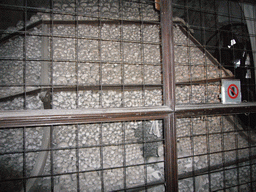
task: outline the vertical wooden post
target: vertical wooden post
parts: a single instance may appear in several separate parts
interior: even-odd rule
[[[166,191],[171,192],[178,192],[178,178],[177,155],[176,136],[176,125],[175,120],[176,118],[174,113],[170,113],[164,120],[164,125],[165,131],[164,129],[165,145],[165,171],[166,187]]]
[[[172,0],[161,0],[160,5],[161,3],[161,25],[162,47],[162,52],[163,74],[164,96],[164,105],[169,106],[174,112],[170,114],[164,119],[165,155],[165,169],[166,187],[166,191],[170,192],[174,192],[178,191],[177,160],[176,134],[176,130],[175,103],[175,83],[174,48],[173,32],[172,11]]]
[[[171,0],[161,0],[161,25],[162,47],[162,55],[163,71],[164,79],[163,77],[164,93],[164,103],[165,105],[171,107],[174,111],[175,107],[175,86],[174,55],[174,49],[173,34],[173,30],[172,13]]]

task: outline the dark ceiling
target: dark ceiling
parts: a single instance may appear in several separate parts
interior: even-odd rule
[[[25,17],[25,11],[21,9],[17,8],[18,9],[13,8],[16,6],[25,6],[27,2],[27,6],[30,7],[38,7],[36,8],[43,7],[47,7],[49,4],[50,0],[0,0],[0,4],[5,5],[6,6],[2,6],[0,5],[0,13],[1,11],[0,18],[0,28],[1,32],[11,26],[11,27],[15,27],[18,21],[24,21]],[[32,11],[28,11],[26,16],[28,21],[32,15],[36,14],[36,12]]]

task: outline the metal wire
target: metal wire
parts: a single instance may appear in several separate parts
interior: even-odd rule
[[[19,5],[15,5],[10,2],[0,4],[0,9],[12,12],[22,12],[24,27],[11,31],[1,28],[0,48],[22,39],[21,56],[0,53],[0,66],[7,72],[0,75],[0,89],[10,91],[0,96],[1,109],[56,109],[60,111],[68,109],[123,108],[134,107],[163,106],[170,101],[175,106],[174,97],[167,98],[169,93],[164,93],[168,84],[165,80],[175,73],[164,71],[166,66],[162,66],[163,53],[161,40],[165,41],[166,37],[160,37],[160,26],[159,13],[153,10],[154,1],[118,1],[117,4],[100,0],[95,2],[96,9],[89,4],[86,11],[81,11],[80,1],[75,1],[68,8],[74,11],[57,9],[56,4],[65,1],[51,1],[44,6],[35,6],[26,1]],[[68,184],[76,191],[83,191],[91,177],[98,191],[162,191],[173,188],[177,189],[175,174],[167,175],[169,170],[178,171],[179,188],[186,191],[186,189],[215,191],[236,189],[242,191],[242,186],[253,191],[255,182],[255,134],[252,128],[252,115],[247,118],[249,123],[243,125],[240,114],[232,116],[201,116],[179,119],[182,125],[177,124],[178,140],[185,141],[178,146],[178,169],[175,162],[171,163],[155,152],[156,148],[165,144],[168,152],[165,156],[176,162],[175,152],[176,148],[173,128],[175,124],[175,108],[171,114],[163,115],[165,123],[156,115],[148,122],[145,117],[134,123],[129,116],[125,122],[115,119],[115,123],[105,123],[111,116],[102,119],[102,123],[74,124],[65,120],[66,124],[57,126],[58,122],[50,123],[50,145],[48,149],[28,146],[30,142],[29,128],[35,133],[49,129],[40,126],[12,128],[7,126],[1,130],[11,144],[17,133],[17,138],[21,138],[22,148],[16,148],[17,143],[6,145],[0,150],[0,156],[5,164],[8,155],[10,165],[16,155],[22,157],[21,166],[22,166],[21,177],[12,176],[2,179],[0,183],[17,183],[25,191],[29,190],[27,183],[35,178],[41,184],[32,186],[58,192]],[[231,49],[233,61],[237,52],[245,51],[242,47],[234,48],[222,47],[223,36],[230,33],[231,28],[238,23],[232,24],[233,19],[245,24],[245,19],[242,14],[238,16],[233,14],[233,2],[227,1],[227,13],[219,12],[219,1],[173,1],[173,12],[184,20],[174,17],[174,29],[177,39],[174,44],[176,72],[176,103],[183,105],[220,103],[218,96],[221,78],[230,78],[239,74],[230,63],[226,63],[222,56]],[[49,155],[43,174],[37,175],[29,175],[30,167],[30,155],[36,155],[47,151]],[[6,63],[22,65],[22,78],[17,77],[12,81],[5,80],[4,77],[11,79],[10,72],[3,67]],[[42,81],[34,82],[29,71],[30,67],[36,68],[38,63],[46,67],[40,71],[46,73],[46,79],[35,73]],[[42,40],[41,56],[31,55],[29,51],[32,38]],[[250,94],[255,94],[255,80],[242,81],[242,87],[246,87]],[[217,22],[220,17],[228,19],[228,28],[221,28]],[[43,17],[29,25],[29,20],[38,11]],[[152,134],[157,122],[158,133],[168,132],[165,137]],[[31,107],[31,98],[36,99],[33,103],[41,103],[40,107]],[[103,3],[107,3],[106,7],[111,7],[110,14],[106,14]],[[245,170],[251,170],[246,180],[242,179]],[[161,176],[163,169],[160,165],[165,162],[165,177]],[[249,94],[243,99],[255,101]],[[67,168],[60,168],[62,164],[67,164],[71,162]],[[59,49],[57,43],[61,45],[65,44],[64,49]],[[228,38],[235,39],[236,35],[232,33]],[[247,50],[248,54],[255,53],[255,50]],[[254,65],[247,68],[255,72]],[[247,38],[246,34],[239,35],[240,38]],[[59,130],[70,131],[66,135]],[[174,178],[170,183],[166,182],[168,178]],[[143,114],[135,111],[134,116]],[[189,154],[180,155],[182,150]],[[171,90],[173,94],[175,87],[170,86]],[[95,142],[87,142],[94,137]],[[184,128],[187,132],[181,134]],[[234,179],[229,175],[234,173]],[[59,20],[58,16],[66,19]],[[63,159],[61,153],[66,154]],[[37,51],[35,45],[33,52]],[[171,138],[171,142],[165,139]],[[247,67],[242,65],[243,70]],[[85,55],[81,56],[83,50]],[[21,130],[22,136],[18,134]],[[210,18],[215,18],[213,22]]]

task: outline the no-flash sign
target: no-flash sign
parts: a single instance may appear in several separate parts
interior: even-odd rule
[[[239,94],[239,90],[237,86],[235,84],[231,84],[231,86],[230,84],[227,90],[228,94],[228,96],[232,99],[233,99],[237,98]]]
[[[224,104],[241,103],[241,91],[240,80],[222,80],[222,84],[221,95],[222,103]]]

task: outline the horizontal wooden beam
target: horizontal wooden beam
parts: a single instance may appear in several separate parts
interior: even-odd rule
[[[190,81],[184,81],[176,82],[176,86],[184,86],[197,85],[210,83],[221,82],[222,79],[234,79],[234,76],[228,76],[230,77],[217,78],[213,78],[209,79],[211,78],[207,79],[208,78],[202,79],[193,79]]]
[[[218,115],[233,114],[252,113],[256,113],[256,102],[247,102],[249,103],[231,104],[205,104],[185,105],[176,105],[175,112],[178,118],[186,117],[196,116],[205,115]]]
[[[168,114],[175,113],[178,118],[197,116],[204,115],[220,115],[233,114],[252,113],[256,113],[256,102],[251,103],[231,104],[206,104],[184,105],[176,105],[175,111],[170,108],[166,106],[147,107],[131,108],[123,108],[89,109],[60,110],[59,109],[33,110],[5,111],[0,111],[0,128],[33,126],[56,125],[67,124],[94,123],[101,122],[109,122],[126,121],[141,120],[162,119],[166,118]]]
[[[117,108],[95,109],[88,109],[66,110],[53,109],[47,110],[33,110],[11,111],[4,111],[0,112],[0,128],[9,127],[15,127],[34,126],[53,125],[86,123],[109,122],[126,121],[139,120],[162,119],[168,114],[172,112],[172,111],[169,107],[161,106],[158,107],[150,107],[128,108]]]

